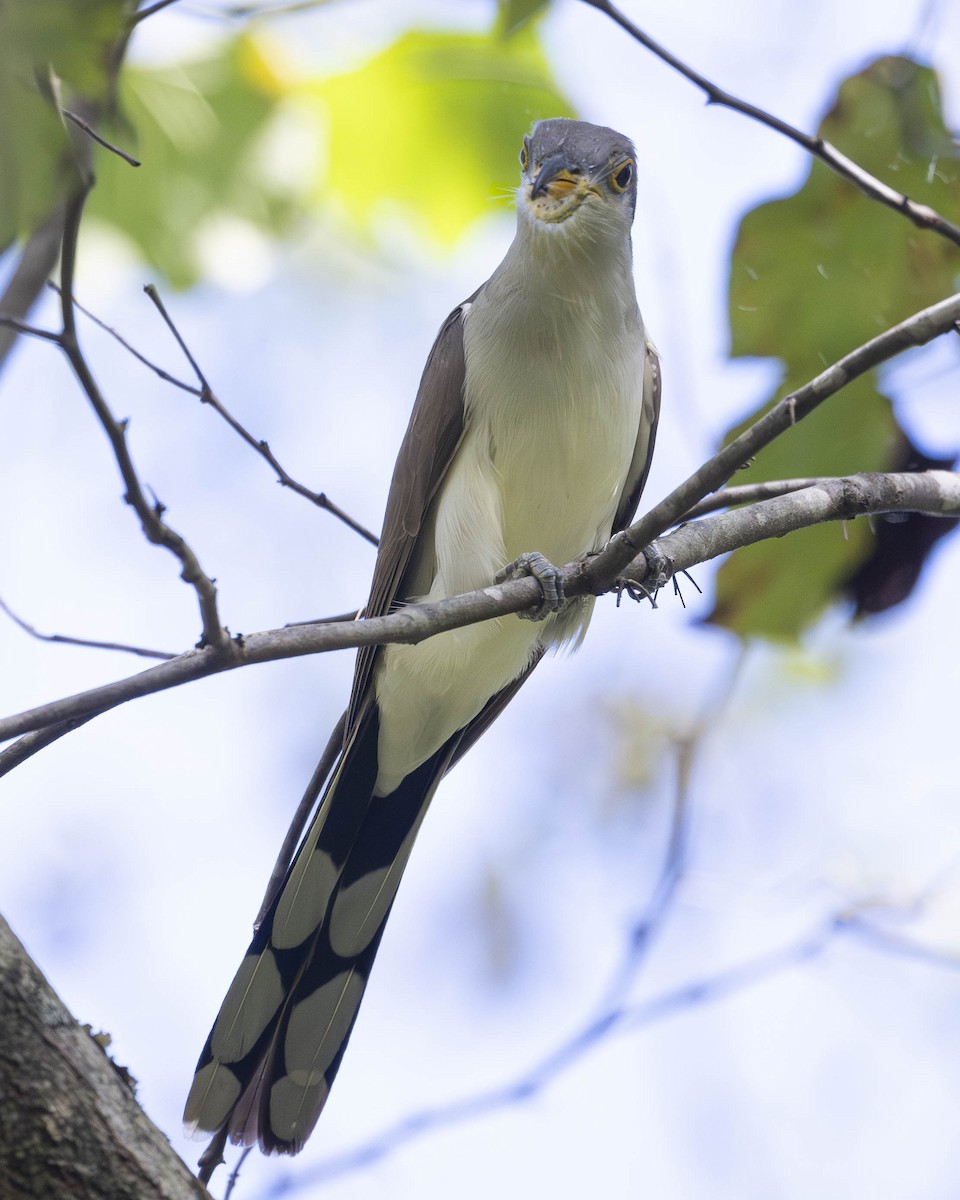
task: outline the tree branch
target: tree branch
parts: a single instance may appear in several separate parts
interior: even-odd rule
[[[950,222],[932,207],[919,204],[875,177],[823,139],[809,135],[761,108],[741,99],[722,89],[685,63],[645,33],[608,0],[582,0],[606,15],[637,41],[704,92],[709,102],[736,111],[784,135],[818,159],[869,197],[907,217],[915,226],[928,229],[960,246],[960,227]]]
[[[0,324],[55,342],[64,353],[109,439],[126,490],[125,499],[138,515],[144,534],[151,543],[163,546],[174,554],[181,564],[181,578],[193,588],[197,596],[202,622],[201,644],[212,647],[222,653],[229,653],[230,635],[220,621],[215,583],[203,570],[194,551],[162,518],[164,509],[159,501],[149,502],[136,472],[126,439],[127,422],[116,420],[96,382],[80,346],[77,334],[73,283],[80,223],[86,198],[92,185],[91,179],[67,203],[61,258],[61,282],[60,289],[62,330],[57,334],[24,326],[18,319],[0,313]]]
[[[177,656],[171,652],[161,651],[129,644],[82,638],[69,635],[42,633],[31,624],[16,614],[0,596],[0,610],[24,632],[35,639],[51,643],[130,653],[138,656],[163,660],[169,660]]]
[[[64,208],[59,204],[55,211],[28,238],[16,268],[0,298],[0,312],[11,319],[0,322],[0,366],[1,370],[20,333],[25,331],[22,323],[29,313],[45,282],[57,264],[64,223]]]
[[[365,645],[419,642],[440,632],[535,607],[541,600],[540,584],[527,577],[433,603],[410,605],[386,616],[350,622],[303,625],[233,638],[228,655],[216,648],[197,649],[132,676],[0,720],[0,741],[69,720],[87,717],[131,700],[238,667]],[[871,474],[836,479],[804,490],[691,523],[658,540],[657,550],[668,561],[668,574],[680,572],[745,545],[829,520],[845,520],[879,512],[916,511],[945,516],[960,514],[960,473],[932,471],[918,474]],[[568,597],[611,591],[619,577],[640,584],[651,571],[644,554],[599,573],[594,564],[604,558],[619,564],[620,534],[595,559],[568,564],[563,572]],[[632,528],[644,528],[648,517]]]
[[[166,310],[154,285],[147,285],[143,290],[157,309],[188,361],[200,384],[199,390],[182,384],[168,376],[169,381],[199,397],[201,402],[213,408],[242,439],[267,461],[277,474],[278,482],[330,513],[374,546],[378,545],[378,537],[322,493],[314,492],[293,478],[281,465],[266,440],[255,438],[225,407],[217,397],[185,341]],[[139,359],[152,369],[157,369],[106,326],[101,326],[115,336]]]
[[[725,487],[695,504],[685,515],[684,520],[690,521],[716,511],[783,495],[829,481],[832,477],[818,476],[759,482],[759,483]]]
[[[47,1200],[51,1197],[68,1197],[72,1200],[209,1200],[209,1193],[192,1175],[136,1101],[133,1079],[106,1055],[102,1042],[74,1020],[4,921],[0,918],[0,1091],[0,1195],[21,1200]]]
[[[603,580],[616,577],[633,556],[686,516],[697,503],[721,486],[761,450],[853,380],[910,348],[928,343],[942,334],[957,328],[960,321],[960,294],[956,294],[916,313],[846,355],[799,389],[787,396],[729,443],[630,528],[615,536],[604,550],[592,559],[584,569],[596,586],[588,586],[598,594],[604,590]]]

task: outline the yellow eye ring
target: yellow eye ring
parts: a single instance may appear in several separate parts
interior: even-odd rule
[[[528,140],[525,136],[520,152],[519,159],[522,171],[526,172],[529,162],[529,157]]]
[[[617,166],[610,174],[610,183],[613,190],[619,193],[625,192],[629,187],[632,181],[634,168],[633,160],[627,158]]]

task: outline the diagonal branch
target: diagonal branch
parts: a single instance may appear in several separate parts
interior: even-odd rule
[[[174,658],[176,654],[123,643],[119,643],[60,634],[45,634],[14,612],[0,596],[0,610],[24,632],[35,639],[50,643],[124,652],[143,657],[167,660]]]
[[[538,606],[543,596],[538,581],[526,577],[433,603],[413,604],[388,615],[358,621],[304,625],[251,634],[233,640],[229,655],[210,647],[194,650],[137,674],[0,720],[0,741],[107,710],[129,701],[237,667],[365,645],[419,642],[437,633]],[[670,573],[677,573],[748,544],[825,521],[842,521],[880,512],[922,512],[949,517],[960,513],[960,474],[941,470],[914,474],[871,474],[836,479],[804,490],[688,524],[657,541],[657,553],[666,560]],[[570,563],[563,572],[568,597],[611,590],[622,575],[641,583],[652,571],[642,552],[621,566],[615,565],[598,574],[593,565],[602,557],[619,564],[622,534],[592,561]]]
[[[266,440],[255,438],[225,407],[217,397],[185,341],[166,310],[154,285],[147,285],[143,290],[157,309],[188,361],[200,384],[199,390],[179,383],[180,387],[199,396],[201,402],[213,408],[241,438],[266,460],[276,473],[281,485],[294,491],[330,513],[374,546],[378,544],[379,538],[327,497],[325,493],[312,491],[296,480],[282,467]],[[153,369],[157,370],[139,353],[132,351],[137,358]],[[170,382],[178,382],[167,376]],[[122,339],[117,338],[126,346]]]
[[[787,396],[724,447],[630,528],[615,536],[604,550],[582,567],[589,580],[587,590],[600,594],[608,578],[615,578],[633,556],[686,516],[697,503],[725,484],[732,475],[764,448],[854,379],[910,348],[928,343],[944,333],[956,329],[960,320],[960,294],[956,294],[914,314],[846,355],[806,384]]]
[[[823,139],[809,135],[770,113],[725,91],[689,66],[643,31],[608,0],[582,0],[606,15],[637,41],[704,92],[709,102],[738,112],[782,134],[800,146],[871,198],[904,215],[916,226],[931,230],[960,246],[960,227],[950,222],[930,206],[919,204],[875,177]]]
[[[279,462],[266,440],[256,438],[236,419],[217,397],[162,302],[155,285],[145,286],[144,291],[158,310],[191,366],[199,382],[199,386],[187,382],[171,374],[152,361],[123,337],[120,333],[74,299],[74,308],[111,336],[135,358],[160,378],[178,389],[196,397],[215,410],[239,436],[269,463],[277,474],[278,482],[336,517],[375,547],[380,539],[329,498],[326,493],[313,491],[292,477]],[[21,325],[19,330],[36,337],[58,340],[58,336],[47,331]],[[56,284],[50,283],[50,287],[60,294],[61,290]],[[0,316],[0,327],[4,322]]]

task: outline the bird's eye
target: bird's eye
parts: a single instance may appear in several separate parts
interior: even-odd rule
[[[519,159],[522,171],[526,172],[529,162],[529,151],[527,138],[525,138],[520,152]]]
[[[621,164],[611,175],[611,183],[615,191],[622,193],[626,191],[630,185],[633,177],[633,161],[628,159]]]

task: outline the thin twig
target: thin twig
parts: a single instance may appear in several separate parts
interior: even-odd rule
[[[118,467],[126,489],[125,500],[135,509],[147,540],[167,548],[181,563],[181,577],[195,590],[202,619],[202,644],[214,647],[222,653],[228,653],[231,643],[229,632],[223,627],[219,616],[215,583],[203,570],[196,555],[183,538],[162,519],[163,507],[159,502],[150,503],[145,495],[131,457],[126,438],[126,423],[115,420],[91,372],[79,344],[73,298],[73,281],[80,222],[89,185],[74,196],[68,204],[63,243],[61,274],[61,310],[63,327],[59,343],[110,441]]]
[[[165,382],[199,398],[202,394],[202,389],[174,376],[148,358],[121,335],[116,329],[105,322],[90,310],[85,307],[74,297],[73,302],[75,309],[116,340],[124,349]],[[52,280],[48,282],[48,287],[59,295],[63,294],[58,284]]]
[[[176,657],[175,653],[155,650],[127,644],[90,639],[58,634],[44,634],[11,610],[5,601],[0,596],[0,611],[4,612],[19,628],[33,638],[46,642],[130,653],[139,656],[163,660],[169,660]]]
[[[43,340],[47,340],[60,344],[61,340],[61,335],[55,331],[46,330],[39,327],[30,325],[15,316],[0,312],[0,327],[10,329],[20,334]]]
[[[793,141],[871,198],[904,215],[917,227],[928,229],[960,246],[960,228],[929,206],[919,204],[875,177],[823,139],[809,135],[770,113],[723,90],[681,60],[645,33],[608,0],[582,0],[587,4],[606,15],[652,53],[703,91],[709,102],[736,111],[782,134]]]
[[[177,2],[177,0],[155,0],[154,3],[136,13],[132,19],[132,25],[136,24],[157,12],[168,7]]]
[[[403,1118],[352,1149],[330,1157],[294,1177],[282,1177],[262,1195],[262,1200],[269,1200],[367,1168],[424,1135],[446,1129],[523,1102],[535,1096],[609,1037],[640,1030],[707,1004],[728,1000],[820,956],[840,938],[848,934],[861,935],[866,945],[887,954],[904,956],[940,969],[960,970],[960,961],[949,955],[940,955],[897,937],[873,936],[878,931],[850,920],[843,912],[818,923],[807,935],[778,949],[762,953],[739,964],[632,1005],[617,1005],[592,1019],[519,1078],[460,1101],[425,1109]]]
[[[266,440],[255,438],[225,407],[215,394],[196,360],[166,309],[155,286],[151,284],[145,287],[144,291],[155,306],[190,364],[200,384],[199,390],[178,384],[193,393],[217,412],[242,439],[267,461],[276,473],[281,485],[290,489],[330,513],[374,546],[378,545],[378,537],[321,492],[315,492],[301,484],[286,471],[277,459]],[[134,352],[139,359],[154,370],[158,370],[141,355]]]
[[[239,1180],[240,1171],[243,1165],[252,1152],[254,1148],[253,1146],[247,1146],[240,1155],[234,1167],[230,1173],[224,1195],[223,1200],[230,1200],[230,1199]]]
[[[326,617],[285,623],[286,628],[351,621],[358,619],[360,615],[360,610],[354,610]]]
[[[0,297],[0,313],[7,314],[6,320],[0,321],[0,369],[4,365],[19,333],[24,331],[15,323],[24,319],[32,307],[47,277],[56,265],[63,231],[64,209],[61,203],[49,218],[30,235],[23,249],[18,263]]]
[[[824,482],[828,477],[812,477],[769,481],[723,488],[694,505],[684,516],[684,520],[693,520],[718,510],[787,494]]]
[[[61,106],[61,113],[75,124],[97,143],[119,157],[133,167],[142,166],[141,162],[125,151],[111,143],[95,131],[85,119],[68,109]]]

